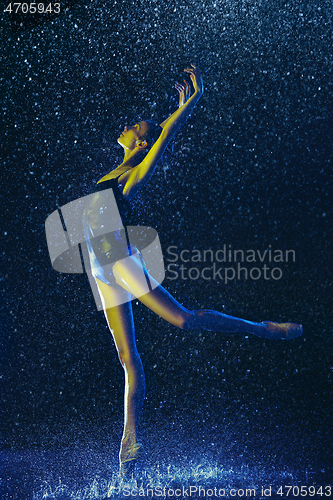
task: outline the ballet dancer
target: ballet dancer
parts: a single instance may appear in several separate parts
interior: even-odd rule
[[[106,319],[114,341],[125,376],[124,411],[124,426],[119,455],[121,476],[126,478],[132,474],[137,460],[140,456],[143,449],[138,440],[138,430],[145,392],[145,378],[142,363],[137,350],[131,300],[135,297],[155,313],[173,325],[184,330],[206,330],[214,332],[249,333],[267,339],[292,339],[302,334],[302,326],[294,323],[254,322],[234,317],[212,310],[189,310],[184,307],[147,273],[143,257],[137,248],[129,243],[120,230],[101,236],[95,237],[97,230],[101,234],[100,215],[103,211],[101,204],[103,190],[112,189],[114,194],[124,227],[129,223],[130,203],[140,188],[148,183],[165,150],[177,132],[182,127],[203,94],[203,83],[200,70],[193,63],[185,70],[192,83],[192,96],[188,82],[176,83],[175,87],[179,93],[179,108],[159,126],[148,120],[140,121],[132,126],[126,126],[118,139],[118,144],[124,149],[124,157],[121,164],[101,178],[93,189],[94,196],[84,212],[83,222],[92,270],[102,302]],[[143,276],[155,285],[147,293],[147,280]],[[105,261],[111,262],[111,265],[105,266]]]

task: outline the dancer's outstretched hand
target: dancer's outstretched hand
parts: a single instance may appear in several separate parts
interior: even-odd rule
[[[184,83],[175,82],[175,87],[177,90],[179,94],[179,107],[180,107],[189,99],[190,95],[190,89],[189,85],[186,80],[183,80]]]
[[[201,95],[203,92],[203,82],[200,70],[195,65],[191,63],[191,68],[185,68],[184,71],[189,74],[194,88],[195,93],[197,93]]]

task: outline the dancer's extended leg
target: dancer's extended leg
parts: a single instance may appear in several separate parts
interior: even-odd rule
[[[227,315],[213,310],[203,310],[191,311],[185,308],[177,301],[161,286],[149,275],[150,282],[153,286],[153,291],[146,293],[146,283],[142,281],[142,272],[138,271],[142,269],[142,261],[139,256],[116,263],[113,269],[114,274],[118,284],[134,295],[149,308],[169,322],[174,325],[187,330],[197,330],[202,329],[217,332],[239,332],[250,333],[261,337],[275,339],[288,339],[296,337],[302,334],[302,329],[301,325],[290,323],[279,324],[270,322],[263,322],[259,323],[245,320]]]

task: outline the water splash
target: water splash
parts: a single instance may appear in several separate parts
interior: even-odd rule
[[[148,497],[152,498],[185,497],[199,498],[203,496],[228,497],[231,491],[239,492],[238,497],[245,496],[247,490],[249,495],[260,497],[263,488],[272,488],[272,491],[277,491],[278,487],[285,484],[301,484],[304,480],[304,474],[291,469],[277,469],[265,470],[261,468],[254,468],[247,465],[235,465],[231,463],[225,466],[221,466],[203,461],[199,463],[191,462],[187,465],[177,466],[170,464],[161,464],[138,471],[138,477],[127,482],[119,480],[118,475],[114,472],[109,479],[103,478],[96,478],[89,484],[80,488],[70,487],[61,482],[54,485],[48,484],[40,485],[39,489],[34,492],[33,500],[98,500]]]

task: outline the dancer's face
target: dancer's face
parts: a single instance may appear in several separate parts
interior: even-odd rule
[[[149,129],[149,125],[146,121],[141,121],[136,124],[132,126],[125,126],[124,130],[118,139],[118,143],[125,149],[129,149],[131,150],[135,149],[140,142],[144,140],[145,135]]]

